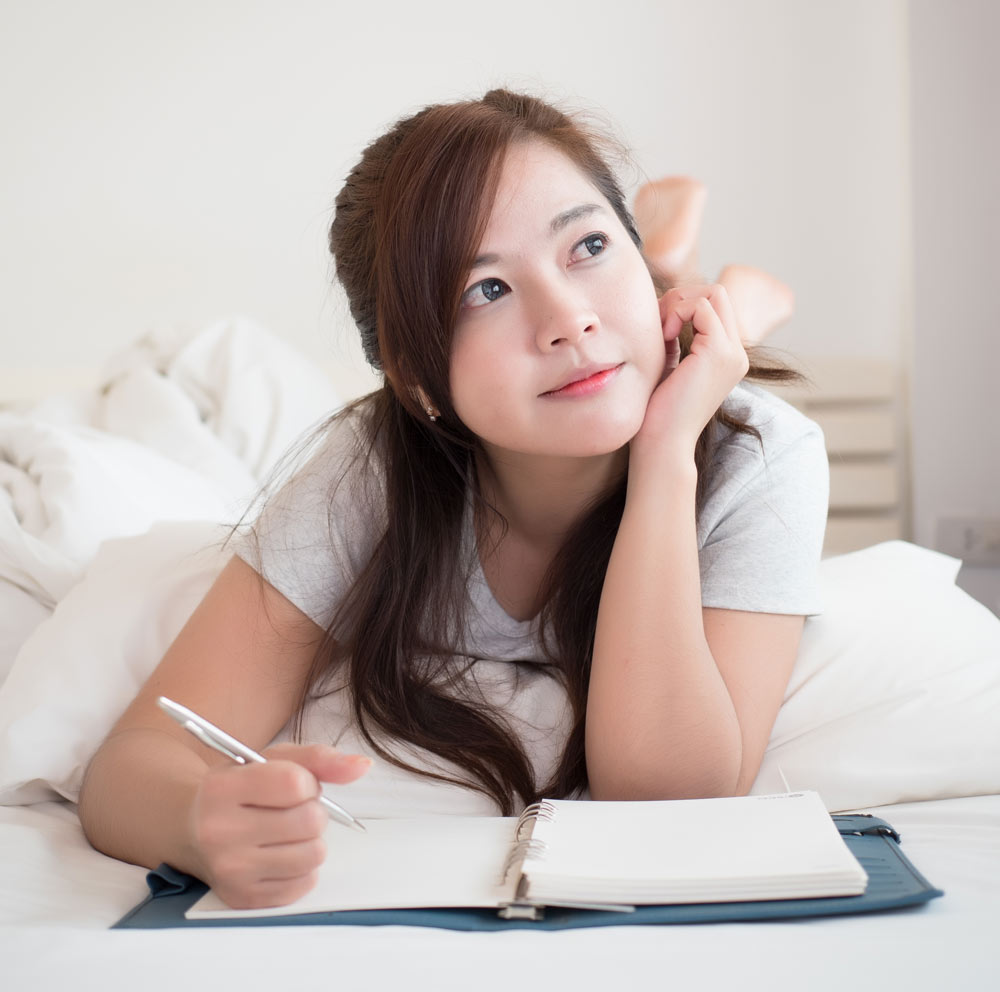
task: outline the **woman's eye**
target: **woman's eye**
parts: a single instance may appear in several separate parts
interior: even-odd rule
[[[472,308],[483,306],[487,303],[493,302],[509,292],[509,288],[502,280],[490,278],[475,284],[464,293],[462,299],[462,306]]]
[[[586,259],[600,254],[606,249],[608,242],[606,235],[599,233],[593,233],[584,238],[574,246],[572,257],[575,260]]]

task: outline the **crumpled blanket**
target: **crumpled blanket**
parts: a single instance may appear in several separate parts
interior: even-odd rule
[[[50,396],[28,409],[0,412],[0,643],[0,681],[8,672],[21,643],[78,580],[103,540],[145,533],[155,522],[185,520],[238,521],[281,454],[311,426],[330,414],[342,402],[326,376],[297,351],[249,320],[231,317],[196,330],[162,329],[143,336],[108,362],[95,389],[83,393]]]

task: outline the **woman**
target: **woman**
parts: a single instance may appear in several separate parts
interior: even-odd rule
[[[312,886],[323,852],[319,782],[351,783],[373,760],[314,744],[275,747],[266,766],[235,767],[213,757],[156,711],[161,693],[182,702],[256,748],[264,746],[317,695],[333,700],[368,754],[424,778],[458,784],[507,814],[541,795],[641,799],[744,793],[754,781],[796,654],[805,615],[817,611],[815,580],[826,510],[826,463],[819,429],[779,401],[741,381],[748,374],[780,379],[784,370],[750,365],[728,294],[722,286],[656,287],[623,196],[593,137],[557,110],[528,96],[495,90],[478,101],[430,107],[399,123],[367,149],[337,198],[330,245],[369,359],[386,384],[327,422],[311,460],[278,492],[91,764],[81,798],[80,815],[92,844],[114,856],[150,866],[166,861],[207,881],[234,907],[289,903]],[[339,726],[309,739],[343,740]]]

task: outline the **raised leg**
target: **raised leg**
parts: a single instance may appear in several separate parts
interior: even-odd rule
[[[655,270],[673,285],[706,281],[698,270],[698,241],[703,213],[707,197],[707,188],[695,178],[683,176],[668,176],[643,185],[637,192],[634,205],[634,215],[648,261]],[[792,316],[794,309],[794,294],[790,287],[763,270],[748,265],[727,265],[715,280],[727,288],[741,325],[741,332],[745,345],[757,344]]]
[[[634,205],[636,223],[644,244],[646,257],[654,268],[674,285],[699,280],[697,256],[699,232],[708,189],[695,178],[680,176],[669,176],[643,185],[637,192]]]
[[[790,287],[763,270],[743,265],[726,265],[716,280],[725,287],[733,303],[734,310],[739,320],[742,340],[746,346],[760,343],[765,337],[791,317],[794,311],[794,293]]]

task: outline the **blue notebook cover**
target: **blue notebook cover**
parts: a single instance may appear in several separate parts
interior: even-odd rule
[[[869,815],[834,815],[834,820],[845,842],[870,877],[865,893],[859,896],[764,901],[640,906],[630,913],[545,907],[540,919],[502,919],[496,909],[408,909],[344,911],[235,919],[187,919],[183,913],[208,890],[202,881],[163,865],[147,875],[150,892],[146,899],[115,924],[114,928],[149,928],[319,925],[410,925],[462,930],[559,929],[580,927],[747,921],[826,916],[892,910],[919,905],[944,894],[930,884],[902,853],[897,832],[883,820]]]

